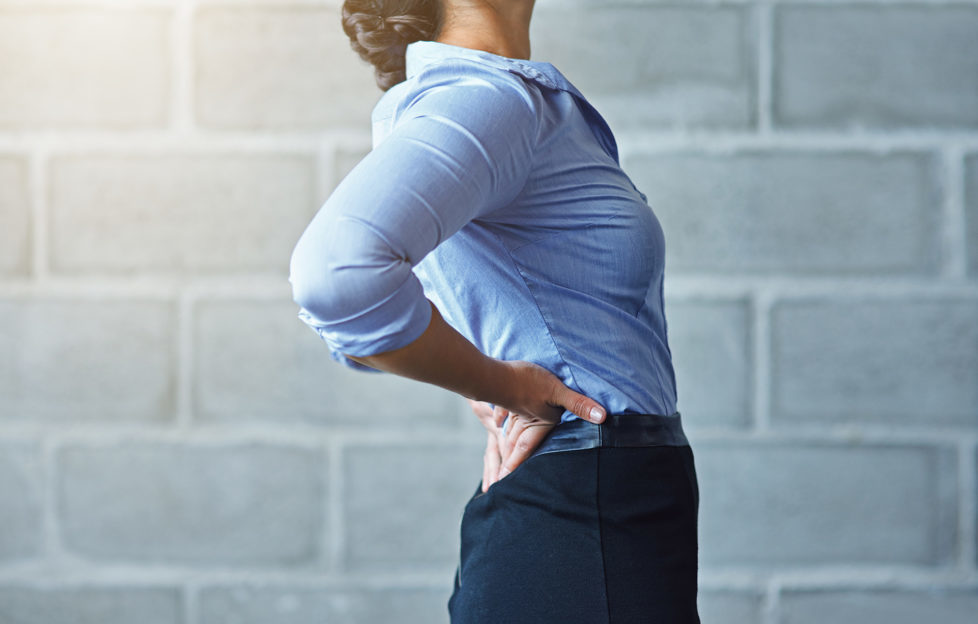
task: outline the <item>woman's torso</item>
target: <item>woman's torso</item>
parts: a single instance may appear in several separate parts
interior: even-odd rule
[[[373,118],[374,145],[378,145],[395,126],[402,93],[411,92],[410,80],[424,67],[445,58],[467,58],[522,76],[541,120],[532,167],[522,191],[509,204],[468,223],[425,256],[413,269],[428,296],[438,307],[444,318],[488,356],[506,360],[529,360],[546,367],[570,387],[598,401],[612,413],[634,412],[670,415],[676,411],[676,386],[668,340],[663,298],[664,236],[657,217],[619,165],[616,142],[606,123],[577,90],[549,63],[523,61],[437,42],[420,41],[407,46],[407,80],[388,91],[375,107]],[[569,411],[564,411],[563,421],[577,418]]]

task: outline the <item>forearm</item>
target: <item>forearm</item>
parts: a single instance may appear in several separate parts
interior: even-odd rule
[[[345,356],[350,359],[380,370],[440,386],[474,400],[507,404],[512,386],[510,379],[511,370],[504,362],[485,355],[443,319],[437,307],[429,300],[432,311],[431,320],[423,335],[404,347],[369,356]]]

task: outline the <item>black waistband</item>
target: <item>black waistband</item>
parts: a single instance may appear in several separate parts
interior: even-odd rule
[[[561,451],[586,449],[600,447],[684,446],[689,444],[681,424],[680,411],[669,415],[630,413],[608,414],[604,422],[597,424],[578,418],[562,423],[553,428],[532,455]]]

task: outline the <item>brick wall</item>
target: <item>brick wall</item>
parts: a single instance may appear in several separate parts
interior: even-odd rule
[[[369,112],[380,93],[340,31],[338,0],[0,0],[0,396],[0,623],[144,624],[445,622],[462,506],[481,478],[482,430],[461,399],[438,388],[391,376],[357,373],[333,363],[320,339],[296,318],[287,277],[290,248],[335,184],[370,147]],[[619,139],[623,164],[661,219],[667,238],[667,311],[684,423],[695,452],[700,484],[700,611],[704,623],[971,623],[978,602],[978,1],[861,2],[599,2],[539,0],[532,23],[533,59],[553,61],[604,113]]]

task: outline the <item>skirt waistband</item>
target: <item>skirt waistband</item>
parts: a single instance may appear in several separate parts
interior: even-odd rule
[[[604,447],[688,446],[689,442],[685,435],[681,422],[680,412],[677,411],[670,415],[631,413],[608,414],[604,422],[597,424],[578,418],[560,423],[551,430],[531,456],[543,453]]]

